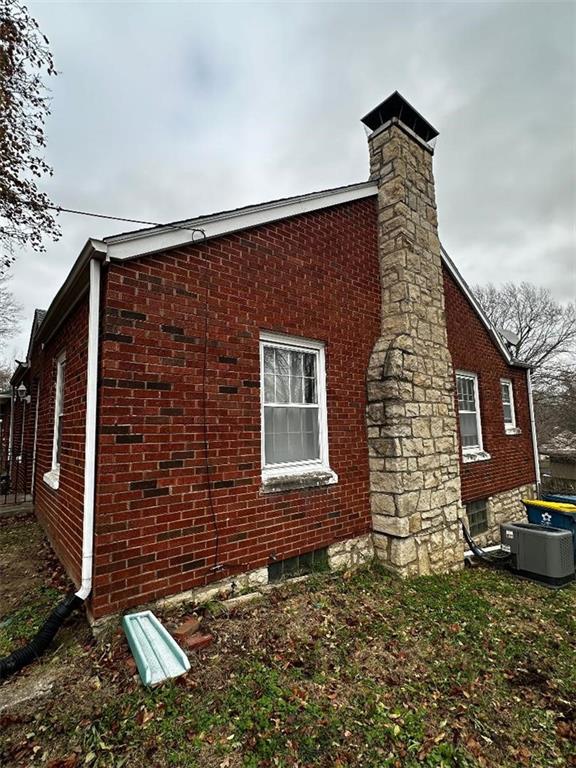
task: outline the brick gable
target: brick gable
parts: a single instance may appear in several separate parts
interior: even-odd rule
[[[484,448],[492,456],[491,460],[461,464],[462,499],[464,503],[483,498],[535,482],[535,475],[528,400],[526,373],[524,369],[508,365],[465,295],[444,266],[443,270],[448,342],[454,368],[477,373],[478,379]],[[517,424],[521,431],[521,435],[506,435],[504,427],[500,382],[502,378],[511,379],[513,384]]]

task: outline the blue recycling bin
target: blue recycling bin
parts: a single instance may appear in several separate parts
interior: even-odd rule
[[[573,539],[575,560],[576,558],[576,505],[571,505],[565,502],[561,502],[544,500],[524,499],[523,502],[527,512],[529,522],[543,526],[565,529],[571,531]]]
[[[559,503],[576,505],[576,495],[558,494],[545,494],[542,498],[546,501],[550,501]]]

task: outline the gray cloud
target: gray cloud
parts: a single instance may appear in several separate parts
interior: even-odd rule
[[[57,203],[127,217],[164,221],[362,180],[368,173],[366,138],[358,119],[390,92],[398,88],[440,131],[435,160],[441,240],[471,283],[525,279],[548,286],[560,300],[576,295],[575,252],[576,9],[572,3],[320,3],[316,4],[68,3],[35,2],[30,7],[50,40],[60,75],[53,84],[53,112],[48,127],[48,158],[56,172],[46,187]],[[25,306],[28,323],[35,307],[47,307],[87,237],[114,233],[131,227],[62,214],[63,238],[41,255],[22,253],[14,270],[14,290]],[[15,348],[25,349],[28,331],[26,326]]]

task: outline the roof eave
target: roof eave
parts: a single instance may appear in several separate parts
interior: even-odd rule
[[[85,244],[65,281],[51,303],[37,331],[35,341],[46,343],[54,334],[65,319],[75,307],[88,289],[89,283],[89,263],[94,258],[104,261],[107,257],[107,245],[102,241],[90,238]]]
[[[531,365],[522,361],[513,358],[500,336],[492,324],[470,288],[453,262],[441,244],[441,250],[443,261],[449,272],[464,294],[506,361],[510,366],[531,369]]]
[[[24,377],[29,368],[29,364],[27,362],[17,361],[17,365],[10,379],[10,384],[12,388],[16,387],[20,383]]]
[[[183,246],[199,240],[210,239],[250,228],[372,196],[377,194],[377,184],[372,180],[330,190],[308,194],[216,214],[167,225],[164,227],[137,231],[116,236],[105,238],[109,260],[121,260],[139,257]],[[203,235],[194,234],[194,230],[201,230]]]

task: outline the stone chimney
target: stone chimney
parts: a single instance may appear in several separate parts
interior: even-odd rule
[[[463,566],[464,545],[460,527],[460,479],[453,369],[447,342],[440,243],[438,238],[431,142],[439,134],[397,91],[362,119],[369,130],[370,174],[378,186],[378,242],[381,288],[381,333],[370,358],[367,385],[368,398],[367,413],[372,518],[376,552],[387,568],[402,576],[454,570]]]

